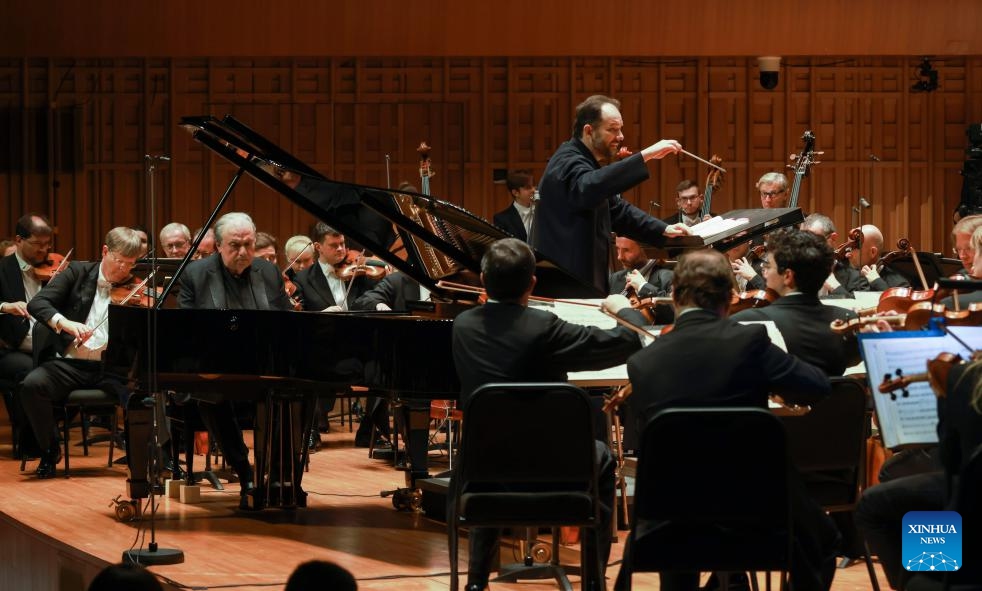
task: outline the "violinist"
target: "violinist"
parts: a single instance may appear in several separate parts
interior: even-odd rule
[[[506,186],[513,201],[507,208],[494,214],[493,219],[494,224],[527,243],[534,214],[534,202],[536,190],[530,170],[523,169],[509,172],[506,179]]]
[[[968,246],[969,251],[973,254],[973,261],[968,268],[970,278],[982,277],[982,223],[974,231],[970,239]],[[982,290],[969,292],[959,292],[958,297],[958,307],[962,309],[973,303],[982,302]],[[949,296],[940,301],[948,310],[955,310],[955,301],[954,296]],[[961,220],[962,222],[976,218],[982,220],[982,216],[970,216]]]
[[[312,238],[317,255],[317,262],[295,276],[295,282],[304,295],[304,309],[310,311],[339,311],[348,310],[351,304],[371,286],[372,282],[366,276],[357,276],[351,279],[351,285],[341,279],[338,274],[345,264],[348,253],[343,235],[333,228],[322,222],[316,222]]]
[[[831,273],[827,277],[819,293],[820,297],[853,298],[855,291],[870,291],[869,283],[858,270],[847,264],[834,260]],[[834,224],[830,218],[822,214],[814,213],[806,217],[802,224],[801,229],[815,234],[826,240],[831,248],[835,248],[838,237]]]
[[[765,285],[781,296],[769,306],[747,310],[734,314],[732,318],[738,321],[773,320],[786,341],[788,352],[821,369],[829,376],[842,375],[846,369],[860,362],[860,355],[855,335],[838,335],[832,332],[829,324],[836,319],[848,320],[857,317],[854,313],[841,307],[823,305],[818,296],[818,292],[826,278],[833,259],[832,250],[828,243],[812,233],[794,229],[771,232],[767,243],[767,252],[762,268]]]
[[[27,305],[42,287],[42,282],[35,276],[34,268],[46,260],[52,246],[53,231],[47,219],[39,215],[25,215],[15,223],[14,254],[0,260],[0,377],[18,385],[33,367],[32,355],[34,318],[27,313]],[[19,432],[21,426],[24,422],[12,392],[4,391],[5,402],[15,435]],[[15,436],[15,446],[20,443]]]
[[[894,270],[888,265],[878,265],[882,251],[884,240],[882,233],[876,226],[867,224],[862,226],[862,240],[858,247],[851,250],[848,256],[851,266],[859,270],[869,283],[871,291],[884,291],[892,287],[910,287],[910,282],[901,274]]]
[[[28,303],[28,312],[39,322],[51,328],[58,336],[34,344],[40,364],[25,377],[21,390],[22,407],[35,435],[41,454],[41,461],[36,473],[39,478],[52,477],[61,458],[55,426],[52,404],[63,400],[73,390],[81,388],[96,388],[119,394],[121,404],[126,404],[125,376],[105,374],[100,360],[108,342],[108,312],[111,286],[130,279],[130,272],[143,252],[141,237],[134,229],[118,226],[107,233],[100,262],[72,262]]]
[[[736,279],[738,292],[745,292],[755,290],[765,290],[767,286],[762,276],[761,266],[763,261],[762,255],[764,248],[762,244],[752,248],[752,241],[748,240],[725,252],[729,260]]]
[[[307,235],[296,235],[289,238],[286,242],[284,248],[284,253],[287,261],[292,261],[290,267],[285,270],[285,273],[290,280],[294,279],[297,273],[311,266],[314,262],[316,254],[312,240]]]
[[[493,382],[566,381],[567,372],[609,367],[622,363],[632,353],[642,348],[637,334],[621,325],[608,330],[565,322],[550,312],[526,305],[536,283],[534,254],[527,244],[515,238],[507,238],[491,243],[481,262],[481,277],[489,298],[488,303],[463,312],[454,319],[452,342],[454,362],[462,387],[462,402],[479,386]],[[599,532],[602,565],[609,563],[611,520],[615,489],[614,462],[606,443],[597,442],[595,455],[601,501]],[[466,589],[484,589],[487,585],[499,532],[495,529],[473,527],[470,531],[470,557]],[[605,302],[608,310],[631,323],[640,326],[646,323],[641,313],[630,308],[624,295],[610,295]],[[586,572],[583,580],[595,583],[595,588],[603,589],[603,573]],[[597,549],[587,547],[590,556]]]
[[[645,423],[661,409],[684,407],[768,407],[768,393],[777,392],[807,403],[828,395],[831,388],[828,378],[820,369],[782,351],[771,343],[763,326],[742,325],[727,317],[734,281],[729,261],[722,253],[707,249],[685,253],[678,261],[673,279],[673,297],[677,318],[674,329],[628,359],[627,367],[634,394],[625,401],[627,413],[636,420],[625,422],[625,428],[638,432]],[[833,574],[838,533],[826,514],[798,486],[791,489],[797,493],[792,503],[795,543],[790,575],[792,588],[828,589]],[[698,589],[698,573],[661,573],[661,589]],[[693,360],[705,360],[703,368],[693,365]],[[726,482],[722,486],[734,486],[740,483]]]
[[[650,259],[638,243],[630,238],[618,236],[615,241],[617,257],[623,268],[610,274],[610,294],[622,293],[629,296],[631,291],[637,299],[656,297],[669,297],[671,288],[672,271],[659,264],[658,260]],[[670,324],[674,317],[670,308],[656,306],[654,324]]]
[[[274,265],[278,265],[278,247],[276,237],[268,233],[259,231],[256,235],[256,239],[255,256],[266,260]]]
[[[159,240],[165,256],[169,258],[183,258],[189,250],[191,245],[191,236],[190,231],[187,226],[178,222],[172,222],[165,225],[161,230],[159,234]]]
[[[209,256],[215,253],[216,249],[215,234],[213,228],[208,228],[198,247],[193,256],[193,260],[198,260]],[[195,240],[202,233],[203,228],[199,228],[194,232]]]
[[[895,589],[915,588],[906,584],[911,574],[903,569],[901,529],[904,515],[909,511],[961,510],[965,506],[978,503],[978,499],[956,499],[949,495],[949,490],[957,490],[957,480],[972,452],[982,445],[982,360],[952,366],[938,396],[937,405],[940,461],[933,470],[898,478],[872,486],[864,491],[856,512],[856,520],[872,550],[877,556],[891,587]],[[960,583],[975,583],[974,589],[980,582],[979,568],[966,560],[964,569],[950,575],[951,589],[961,588]],[[982,548],[967,545],[972,538],[965,536],[962,556],[973,557],[982,555]]]

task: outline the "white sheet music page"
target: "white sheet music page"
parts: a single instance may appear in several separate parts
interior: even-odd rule
[[[606,329],[614,328],[617,324],[616,320],[607,315],[600,310],[601,299],[579,299],[566,301],[590,304],[586,306],[562,302],[546,303],[531,301],[528,305],[550,311],[567,322]],[[570,372],[567,379],[572,383],[583,386],[616,385],[626,383],[628,378],[625,363],[608,369],[576,372]],[[647,337],[643,337],[646,346],[648,342]]]
[[[742,321],[739,323],[746,325],[759,324],[764,326],[772,343],[786,353],[788,351],[785,339],[773,320],[766,320],[764,321]]]
[[[897,391],[895,400],[888,394],[881,394],[878,389],[885,377],[896,378],[898,368],[905,375],[927,372],[927,360],[933,359],[943,352],[957,353],[965,357],[969,354],[966,345],[972,349],[979,349],[982,345],[982,327],[951,327],[951,331],[958,339],[948,333],[923,331],[877,334],[860,334],[860,345],[868,372],[868,377],[873,394],[874,404],[884,444],[888,448],[893,449],[911,445],[937,444],[937,401],[934,393],[927,382],[912,383],[907,387],[908,397]]]
[[[699,223],[689,228],[690,232],[694,235],[704,238],[722,233],[749,224],[749,218],[737,218],[729,219],[718,216]]]

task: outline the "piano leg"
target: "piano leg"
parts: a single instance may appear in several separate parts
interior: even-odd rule
[[[417,480],[428,478],[429,426],[430,422],[429,409],[430,401],[406,399],[402,401],[401,409],[406,430],[406,444],[408,460],[406,475],[406,482],[408,487],[415,489]]]
[[[124,426],[127,444],[127,462],[129,474],[126,483],[127,494],[130,499],[139,499],[148,498],[150,491],[150,484],[148,476],[150,455],[149,450],[152,440],[153,409],[140,404],[128,409],[125,414]]]
[[[280,393],[270,393],[266,400],[257,404],[254,445],[257,485],[253,508],[258,509],[266,507],[306,507],[307,495],[301,488],[303,471],[308,452],[304,444],[305,436],[313,425],[315,417],[316,394],[286,397]]]

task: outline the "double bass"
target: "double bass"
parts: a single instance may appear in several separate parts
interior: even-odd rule
[[[788,168],[794,171],[794,178],[791,193],[788,204],[789,208],[797,208],[801,185],[803,178],[808,175],[811,166],[821,163],[814,157],[825,153],[814,151],[815,136],[811,130],[806,130],[801,138],[804,144],[800,153],[791,155],[791,164],[787,165]]]

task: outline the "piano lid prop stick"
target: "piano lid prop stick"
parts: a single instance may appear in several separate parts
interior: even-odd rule
[[[726,170],[720,166],[704,159],[683,149],[680,149],[680,152],[692,158],[709,166],[717,169],[725,174]]]

